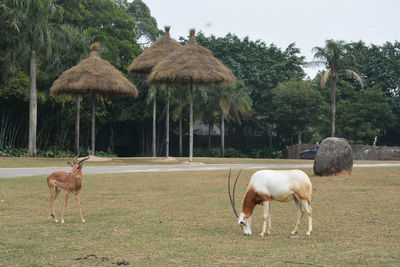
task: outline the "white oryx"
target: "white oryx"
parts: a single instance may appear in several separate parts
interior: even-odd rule
[[[254,208],[258,204],[264,204],[263,228],[260,235],[264,237],[264,233],[271,234],[270,201],[275,200],[281,202],[286,202],[293,199],[297,207],[298,213],[297,223],[294,229],[291,233],[292,235],[296,234],[299,228],[304,212],[307,212],[309,225],[306,235],[310,235],[312,231],[312,210],[311,206],[312,192],[312,184],[307,174],[300,170],[262,170],[254,173],[251,178],[243,203],[242,212],[238,215],[235,204],[235,190],[240,171],[235,181],[233,189],[233,196],[232,198],[230,187],[230,171],[228,179],[228,188],[231,204],[238,221],[242,228],[245,235],[251,235],[251,218]],[[268,231],[266,228],[268,220]]]

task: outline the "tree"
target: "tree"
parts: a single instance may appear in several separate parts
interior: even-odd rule
[[[339,72],[344,71],[348,76],[356,79],[359,83],[362,88],[364,84],[360,75],[354,71],[345,67],[350,64],[350,59],[348,54],[346,53],[347,49],[346,43],[343,41],[326,40],[325,47],[314,47],[312,52],[315,52],[314,59],[320,60],[309,63],[315,65],[322,65],[326,67],[326,70],[325,70],[321,80],[321,87],[324,87],[330,75],[330,83],[331,91],[330,95],[331,99],[331,136],[334,137],[335,135],[336,111],[336,88],[339,78]],[[309,89],[315,81],[321,74],[320,72],[309,84]]]
[[[135,29],[136,25],[134,20],[128,13],[126,9],[127,4],[123,1],[103,0],[57,0],[57,3],[65,9],[65,14],[63,18],[63,23],[71,24],[79,28],[85,29],[86,33],[91,39],[92,42],[99,42],[104,49],[100,51],[101,56],[118,69],[125,72],[134,57],[141,53],[140,48],[136,41],[136,34]]]
[[[141,0],[135,0],[128,4],[127,9],[128,14],[136,21],[135,32],[136,30],[136,36],[137,40],[142,40],[144,41],[143,45],[147,46],[156,40],[162,32],[162,31],[158,29],[157,22],[155,18],[151,16],[150,10],[146,4]]]
[[[10,71],[11,67],[11,72],[15,70],[16,62],[15,64],[16,57],[16,53],[9,53],[7,48],[13,46],[17,45],[17,38],[20,31],[20,24],[21,16],[23,15],[21,11],[13,7],[13,2],[9,1],[2,0],[0,3],[0,25],[3,25],[0,28],[0,36],[3,36],[0,40],[0,52],[1,72],[2,74],[0,78],[4,78]]]
[[[274,123],[278,126],[278,131],[283,132],[289,131],[289,135],[293,132],[295,132],[297,136],[297,143],[302,144],[302,134],[307,131],[311,131],[313,125],[317,125],[320,111],[319,109],[321,100],[320,92],[313,90],[307,95],[307,82],[305,81],[293,79],[289,81],[280,83],[273,91],[273,98],[272,102]]]
[[[156,41],[157,37],[162,33],[157,26],[157,22],[155,18],[151,16],[150,10],[144,2],[140,0],[135,0],[127,5],[127,11],[130,17],[132,17],[136,22],[135,28],[137,41],[140,39],[145,40],[143,46],[147,46]],[[151,89],[149,92],[149,97],[152,96],[153,104],[153,122],[152,145],[152,156],[156,157],[157,152],[156,145],[156,110],[157,102],[156,98],[157,92],[155,87],[151,87]],[[166,91],[166,131],[167,129],[166,138],[166,157],[170,156],[169,155],[169,90],[167,86]]]
[[[252,108],[252,104],[253,102],[249,95],[245,86],[242,81],[238,81],[235,86],[228,86],[222,87],[219,96],[219,106],[221,114],[221,156],[224,157],[225,151],[225,119],[228,119],[230,121],[236,121],[237,124],[241,125],[241,120],[239,115],[250,117]]]
[[[386,129],[395,125],[395,117],[385,94],[379,87],[375,86],[366,88],[363,90],[355,90],[354,86],[350,83],[342,80],[337,86],[341,89],[338,93],[338,99],[337,103],[339,119],[337,120],[338,128],[338,133],[343,136],[352,143],[368,144],[372,144],[375,136],[383,137]],[[383,142],[385,140],[379,140]]]
[[[17,45],[17,49],[14,49],[10,52],[23,54],[26,50],[29,54],[30,60],[30,80],[29,115],[28,156],[32,157],[36,156],[36,143],[37,121],[37,86],[36,82],[37,64],[37,56],[41,54],[51,57],[52,48],[55,45],[53,36],[58,27],[52,20],[61,15],[61,10],[56,6],[52,0],[27,0],[23,1],[17,0],[9,0],[4,2],[9,8],[15,10],[16,18],[18,19],[15,24],[20,25],[18,26]]]
[[[253,102],[252,109],[253,116],[243,118],[241,125],[236,125],[236,133],[240,139],[244,139],[253,141],[256,138],[243,138],[241,135],[249,134],[259,136],[265,131],[265,126],[272,123],[270,114],[271,114],[272,89],[276,87],[278,83],[289,80],[293,78],[302,79],[305,75],[302,66],[304,62],[304,57],[300,56],[300,51],[293,43],[283,50],[272,44],[267,45],[266,43],[260,40],[253,41],[246,37],[242,39],[235,35],[230,33],[223,37],[216,37],[212,35],[208,37],[201,33],[196,36],[198,43],[210,49],[219,60],[225,65],[231,69],[237,79],[242,81],[248,94]],[[240,145],[245,148],[245,142],[241,142]],[[254,145],[258,148],[259,144]]]
[[[177,87],[173,87],[171,91],[171,92],[172,97],[171,98],[172,102],[176,102],[175,106],[176,107],[172,109],[171,115],[172,113],[172,118],[174,121],[178,120],[178,133],[179,139],[178,144],[179,142],[179,156],[182,157],[183,153],[182,149],[183,145],[183,112],[185,107],[184,103],[188,103],[188,96],[185,90],[179,87],[179,86]],[[174,104],[171,105],[174,106]]]
[[[380,132],[379,139],[381,144],[390,145],[398,145],[399,141],[398,138],[400,135],[400,54],[400,42],[396,41],[392,43],[387,42],[380,46],[378,45],[371,44],[367,46],[364,42],[360,41],[359,42],[351,43],[349,45],[348,53],[354,56],[357,60],[353,67],[363,73],[363,81],[366,88],[375,87],[380,89],[384,94],[386,103],[390,104],[392,112],[395,116],[393,125],[385,127],[385,130]]]
[[[241,116],[251,116],[252,101],[248,93],[247,89],[242,81],[237,81],[235,85],[226,85],[217,87],[215,86],[209,86],[200,88],[201,95],[205,102],[203,105],[199,106],[199,112],[208,123],[209,127],[209,154],[211,155],[210,151],[211,147],[211,138],[210,133],[211,128],[214,124],[216,114],[219,113],[220,117],[220,124],[221,128],[220,132],[221,136],[221,156],[224,157],[225,147],[225,120],[227,120],[231,123],[241,124]]]

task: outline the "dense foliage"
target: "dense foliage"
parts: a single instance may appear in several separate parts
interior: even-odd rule
[[[129,2],[125,0],[0,0],[0,70],[0,156],[15,155],[27,155],[29,134],[29,115],[32,86],[30,75],[32,46],[36,49],[37,131],[37,156],[64,156],[73,154],[75,113],[75,99],[68,97],[56,97],[49,94],[49,89],[54,80],[65,70],[75,65],[88,55],[90,43],[97,41],[101,44],[100,54],[129,78],[139,89],[139,98],[104,99],[98,104],[96,127],[96,148],[123,156],[151,155],[152,111],[152,95],[157,94],[157,155],[164,155],[165,129],[165,91],[163,87],[149,87],[145,77],[127,74],[127,68],[134,58],[162,34],[148,7],[140,0]],[[304,81],[304,58],[294,43],[283,49],[259,40],[255,41],[230,33],[223,37],[207,36],[200,32],[196,37],[198,43],[210,49],[218,59],[231,69],[239,82],[234,87],[200,87],[195,89],[195,119],[209,125],[216,125],[225,131],[225,151],[221,149],[221,136],[195,136],[194,156],[221,156],[222,151],[226,157],[279,157],[286,146],[301,142],[305,143],[318,142],[331,135],[331,103],[330,90],[321,86],[318,80],[311,89],[307,90],[308,81]],[[330,40],[341,45],[346,67],[361,75],[365,88],[360,87],[356,81],[339,72],[336,89],[336,136],[347,138],[350,143],[372,143],[376,135],[380,145],[398,145],[400,134],[400,42],[367,45],[361,41],[349,43]],[[188,155],[187,134],[188,125],[187,88],[171,88],[170,109],[170,155],[178,156],[179,117],[183,119],[183,155]],[[90,142],[90,99],[83,99],[81,103],[81,154],[87,153]],[[41,20],[27,12],[44,12]],[[27,3],[37,3],[36,10],[27,10]],[[185,44],[187,39],[180,37],[181,44]],[[51,4],[53,10],[45,9]]]

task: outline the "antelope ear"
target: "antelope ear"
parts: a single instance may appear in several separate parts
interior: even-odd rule
[[[69,162],[66,163],[71,167],[74,167],[72,166],[74,165]]]

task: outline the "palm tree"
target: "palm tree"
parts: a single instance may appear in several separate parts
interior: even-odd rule
[[[249,95],[246,91],[244,87],[244,83],[239,80],[235,86],[226,86],[221,88],[219,99],[219,107],[221,111],[221,156],[224,157],[225,147],[225,119],[230,119],[231,121],[235,121],[239,124],[241,124],[240,116],[238,115],[250,116],[251,108],[252,104],[252,100]],[[231,116],[228,115],[231,114]]]
[[[314,47],[312,51],[315,53],[314,57],[315,61],[308,63],[311,65],[321,65],[326,67],[321,80],[321,87],[325,87],[325,84],[330,76],[330,81],[331,93],[330,95],[332,104],[331,111],[331,136],[334,137],[335,135],[336,107],[336,87],[338,82],[339,76],[339,72],[344,71],[348,76],[356,79],[359,83],[362,88],[364,84],[360,75],[354,71],[346,68],[349,58],[345,42],[341,40],[337,41],[331,40],[325,40],[325,47]],[[319,72],[309,84],[308,89],[309,89],[315,81],[321,74]]]
[[[37,120],[37,89],[36,84],[37,62],[37,54],[44,54],[50,57],[54,41],[53,36],[57,26],[51,21],[61,15],[60,10],[55,4],[53,0],[7,0],[4,5],[15,11],[15,18],[18,19],[15,24],[19,26],[16,44],[12,52],[14,58],[24,54],[28,51],[30,60],[30,80],[29,129],[28,156],[32,157],[36,156],[36,142]]]
[[[183,89],[178,86],[174,86],[176,87],[171,87],[171,100],[173,101],[172,105],[173,107],[171,112],[173,121],[178,121],[179,127],[178,132],[179,130],[179,156],[182,157],[183,135],[182,120],[183,122],[183,111],[185,107],[185,103],[187,103],[188,98],[185,90],[181,90]]]
[[[153,102],[153,120],[152,129],[153,127],[152,136],[152,156],[154,157],[158,156],[156,154],[156,115],[157,97],[157,88],[154,86],[150,86],[147,97],[147,103]]]
[[[252,101],[245,89],[243,81],[238,80],[235,85],[225,85],[218,88],[213,86],[206,87],[199,90],[206,103],[202,107],[204,113],[203,115],[208,122],[211,128],[213,125],[214,113],[220,110],[221,136],[221,156],[224,157],[225,145],[225,120],[227,119],[240,125],[241,124],[240,115],[249,116],[251,109]],[[210,135],[209,137],[209,151],[210,149]]]

